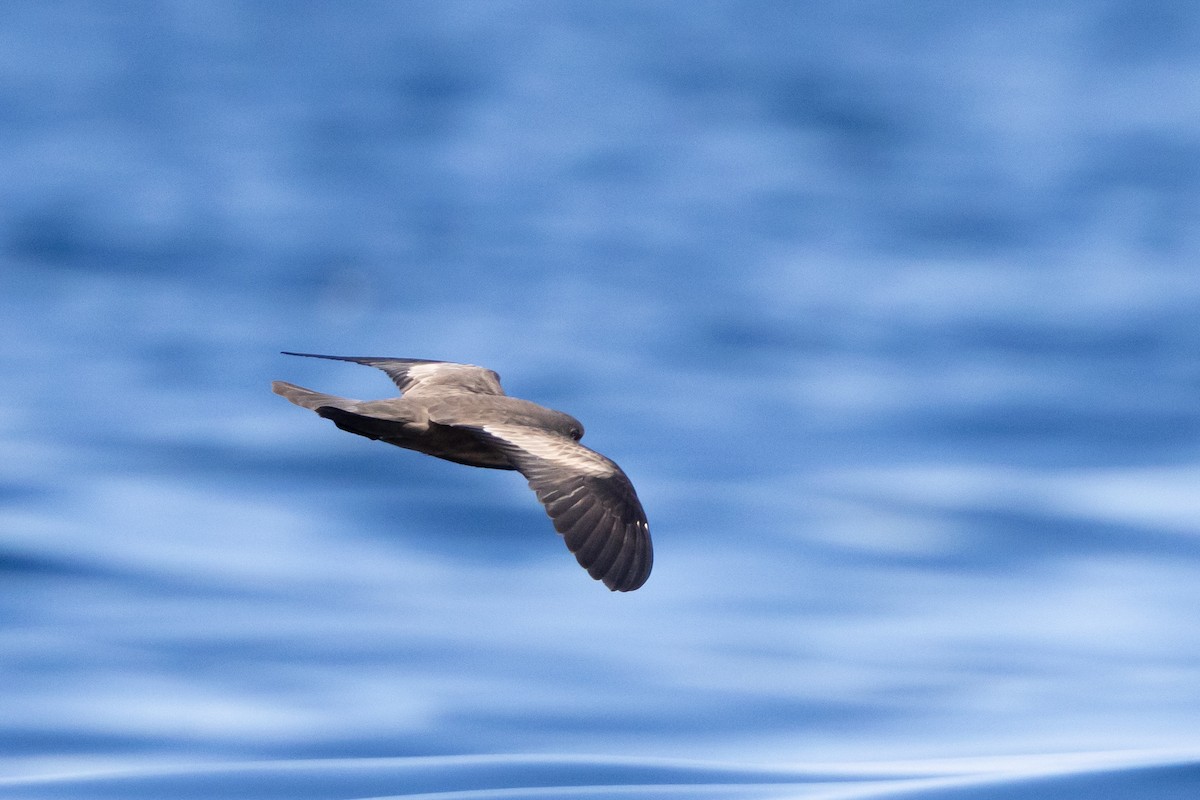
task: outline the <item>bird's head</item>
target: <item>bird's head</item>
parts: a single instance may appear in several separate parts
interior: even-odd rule
[[[581,422],[569,415],[560,412],[561,419],[557,428],[562,434],[575,441],[579,441],[584,434],[584,428]]]

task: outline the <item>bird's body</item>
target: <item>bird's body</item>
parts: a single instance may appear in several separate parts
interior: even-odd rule
[[[371,401],[360,401],[321,393],[276,380],[271,389],[295,404],[310,409],[349,432],[469,466],[521,471],[579,562],[593,576],[615,591],[630,591],[643,585],[652,568],[652,548],[645,514],[630,481],[614,462],[578,443],[584,427],[572,416],[503,393],[496,372],[472,365],[413,359],[344,357],[286,353],[363,364],[383,369],[402,391],[402,397]]]

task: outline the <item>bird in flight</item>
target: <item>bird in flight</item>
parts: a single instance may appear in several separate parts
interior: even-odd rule
[[[345,431],[465,465],[522,472],[569,549],[590,575],[614,591],[632,591],[642,586],[651,573],[653,554],[646,516],[629,478],[613,461],[579,443],[584,431],[581,423],[569,415],[505,394],[495,371],[474,365],[417,359],[334,356],[285,352],[289,355],[351,362],[379,368],[391,378],[403,396],[383,400],[361,401],[317,392],[279,380],[272,383],[272,390],[298,406],[310,409]]]

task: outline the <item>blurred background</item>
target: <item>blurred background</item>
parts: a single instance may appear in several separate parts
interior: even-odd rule
[[[193,764],[500,755],[528,764],[589,757],[783,765],[1200,748],[1200,12],[1191,2],[779,2],[7,2],[0,11],[0,773],[29,797],[24,778]],[[279,350],[460,360],[497,369],[508,392],[576,415],[589,429],[584,442],[619,461],[639,489],[656,543],[655,573],[641,591],[614,596],[579,569],[518,474],[464,468],[354,437],[269,393],[273,378],[362,399],[394,392],[384,374],[354,365],[286,358]]]

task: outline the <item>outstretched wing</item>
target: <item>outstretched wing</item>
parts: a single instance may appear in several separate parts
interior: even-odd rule
[[[498,374],[489,369],[473,365],[429,360],[379,357],[347,357],[289,352],[282,354],[350,362],[375,367],[384,371],[404,394],[411,396],[426,394],[444,395],[449,392],[460,392],[490,395],[504,395]]]
[[[528,480],[569,549],[591,576],[615,591],[632,591],[643,585],[652,571],[653,553],[646,516],[632,484],[622,470],[611,460],[559,434],[519,425],[487,424],[476,429],[506,451],[510,460]]]

